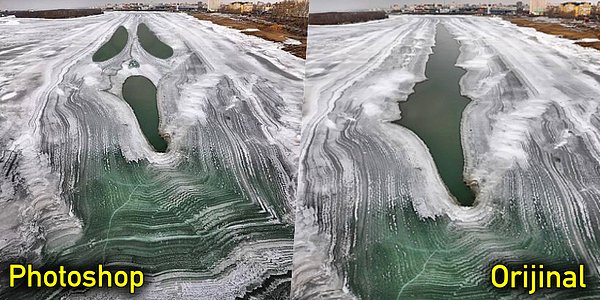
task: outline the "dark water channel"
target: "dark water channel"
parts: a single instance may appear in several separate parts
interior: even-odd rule
[[[462,205],[469,206],[473,205],[475,197],[472,191],[465,183],[463,174],[464,164],[464,159],[460,133],[462,114],[464,109],[470,100],[460,94],[459,80],[464,75],[465,71],[455,65],[459,52],[459,46],[444,26],[440,24],[437,26],[436,43],[433,49],[434,53],[429,57],[426,68],[426,74],[427,80],[416,85],[414,94],[410,95],[407,101],[400,103],[401,119],[395,122],[416,133],[428,147],[443,180],[450,191]]]
[[[142,131],[155,150],[159,152],[165,152],[168,146],[167,142],[162,137],[159,133],[159,115],[157,103],[157,90],[153,83],[148,78],[141,76],[132,76],[127,78],[122,88],[123,97],[132,108],[134,112]]]
[[[106,61],[114,57],[120,53],[125,47],[127,43],[128,39],[128,33],[126,29],[121,25],[114,33],[109,41],[103,45],[101,47],[93,56],[92,59],[95,62],[101,62]]]
[[[143,22],[138,25],[137,32],[138,40],[145,51],[158,58],[165,59],[171,57],[173,54],[173,49],[168,45],[162,42]]]

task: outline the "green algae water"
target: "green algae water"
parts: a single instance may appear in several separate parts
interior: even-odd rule
[[[141,45],[145,51],[158,58],[165,59],[171,57],[173,54],[173,49],[158,39],[154,33],[143,23],[138,25],[137,32],[138,39]]]
[[[123,97],[132,108],[135,114],[142,131],[150,143],[156,151],[163,152],[167,150],[168,144],[160,135],[158,130],[159,124],[159,117],[156,94],[157,90],[153,83],[148,79],[142,76],[134,76],[127,78],[122,88]]]
[[[475,197],[470,188],[465,184],[463,172],[464,166],[464,159],[460,133],[462,114],[464,109],[470,100],[460,94],[459,81],[466,71],[455,66],[456,60],[460,52],[458,44],[443,25],[438,25],[436,33],[436,43],[427,63],[426,70],[427,80],[415,86],[415,92],[409,96],[408,101],[400,103],[401,119],[397,123],[415,132],[426,144],[435,162],[441,177],[450,191],[462,205],[468,206],[473,205]]]
[[[120,26],[113,35],[110,40],[106,43],[93,55],[92,60],[95,62],[101,62],[106,61],[114,57],[120,53],[125,47],[127,43],[128,39],[128,33],[126,29],[122,26]]]

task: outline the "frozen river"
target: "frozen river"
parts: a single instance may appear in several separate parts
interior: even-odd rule
[[[559,299],[585,297],[598,292],[600,264],[600,205],[600,100],[600,52],[575,45],[570,41],[516,26],[496,18],[399,16],[387,20],[340,26],[314,26],[310,28],[300,170],[292,295],[297,299],[333,298],[388,299],[446,299],[450,296],[460,299],[526,298],[526,290],[500,291],[491,288],[489,276],[491,265],[500,262],[513,264],[537,262],[554,269],[576,268],[579,263],[587,264],[588,289],[582,291],[554,290],[549,294]],[[462,116],[461,139],[464,150],[464,178],[479,187],[475,207],[463,207],[450,195],[424,142],[411,130],[392,123],[403,115],[398,104],[408,98],[417,82],[425,80],[426,64],[435,42],[436,26],[444,26],[461,45],[456,65],[466,70],[460,81],[460,92],[471,99]]]
[[[475,196],[473,192],[463,179],[464,161],[463,148],[461,142],[461,123],[463,111],[470,101],[467,97],[461,96],[459,82],[465,71],[455,65],[459,52],[459,46],[443,25],[437,25],[436,30],[435,47],[427,62],[425,75],[427,80],[416,85],[414,93],[405,101],[400,101],[401,118],[395,122],[413,131],[426,145],[435,163],[439,173],[450,193],[461,204],[467,206],[473,205]]]
[[[61,265],[75,267],[102,263],[113,267],[142,269],[148,275],[143,298],[230,299],[237,297],[270,297],[288,293],[291,269],[297,169],[304,70],[304,61],[281,50],[279,45],[182,14],[170,13],[108,13],[100,16],[63,20],[0,18],[0,166],[4,173],[0,180],[0,256],[3,262],[25,261],[49,268]],[[131,108],[121,94],[125,80],[133,76],[144,76],[155,86],[159,121],[150,125],[169,141],[168,153],[156,153],[145,137]],[[73,293],[65,290],[0,289],[0,298],[65,296]],[[99,63],[91,58],[122,25],[129,35],[121,33],[116,43],[127,41],[122,51],[107,54]],[[139,42],[154,43],[152,35],[138,39],[138,26],[143,23],[166,45],[150,54]],[[94,289],[84,293],[86,297],[109,299],[119,290]]]

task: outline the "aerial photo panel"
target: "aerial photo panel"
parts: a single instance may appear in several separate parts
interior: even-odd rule
[[[600,2],[551,0],[498,1],[348,0],[134,0],[0,0],[0,300],[39,299],[361,300],[600,299]]]

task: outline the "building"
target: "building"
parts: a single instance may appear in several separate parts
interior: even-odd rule
[[[503,5],[499,4],[501,5],[494,5],[488,6],[488,13],[492,15],[516,15],[517,13],[517,6],[515,5]]]
[[[565,2],[560,4],[560,14],[564,16],[577,17],[583,16],[587,16],[591,15],[592,11],[592,6],[590,2]]]
[[[254,4],[251,2],[233,2],[227,5],[226,4],[225,10],[230,13],[243,14],[249,14],[253,13],[254,9]]]
[[[575,11],[576,3],[574,2],[565,2],[560,4],[559,9],[560,14],[567,16],[570,15],[575,15]]]
[[[535,15],[544,15],[546,10],[546,0],[530,0],[530,14]]]
[[[225,5],[225,10],[230,13],[240,13],[242,8],[242,2],[232,2],[232,3]]]
[[[254,10],[255,12],[259,14],[264,14],[272,12],[273,6],[271,3],[267,3],[260,1],[255,5]]]
[[[208,0],[208,3],[207,10],[211,12],[219,11],[221,6],[221,1],[219,0]]]
[[[241,9],[241,13],[244,14],[249,14],[253,13],[254,9],[254,4],[251,2],[244,2],[242,5]]]
[[[175,11],[184,12],[188,12],[197,11],[199,10],[199,6],[196,4],[182,3],[179,3],[175,4]]]
[[[516,4],[516,13],[518,14],[522,14],[524,10],[523,3],[522,1],[517,1]]]

